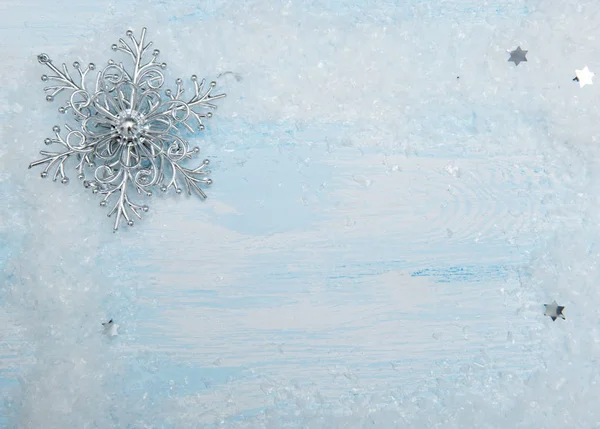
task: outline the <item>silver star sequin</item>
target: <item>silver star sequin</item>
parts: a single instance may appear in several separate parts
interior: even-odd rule
[[[546,309],[545,312],[545,316],[549,316],[554,322],[558,317],[560,317],[565,320],[566,320],[565,316],[562,313],[565,307],[563,306],[558,306],[555,300],[554,302],[553,300],[552,304],[545,304]]]
[[[114,323],[113,319],[111,319],[107,322],[103,323],[102,324],[104,328],[104,334],[105,334],[111,337],[120,335],[118,333],[119,324]]]
[[[580,88],[586,85],[592,85],[593,83],[592,78],[593,78],[595,74],[591,71],[589,69],[586,65],[582,70],[578,70],[578,69],[575,70],[576,76],[575,81],[579,82],[580,86]]]
[[[519,45],[516,50],[510,51],[509,50],[510,56],[509,60],[508,58],[509,63],[510,61],[514,62],[516,66],[518,66],[520,62],[527,62],[526,55],[528,51],[524,50],[522,50]]]

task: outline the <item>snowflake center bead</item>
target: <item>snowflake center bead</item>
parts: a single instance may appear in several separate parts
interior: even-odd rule
[[[137,114],[134,112],[123,112],[118,118],[119,121],[116,128],[119,135],[121,141],[125,143],[126,142],[138,141],[142,137],[143,129],[143,121],[139,114]]]

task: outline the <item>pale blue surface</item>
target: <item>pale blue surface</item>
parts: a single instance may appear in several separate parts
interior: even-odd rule
[[[239,428],[480,427],[592,427],[600,418],[588,400],[598,396],[593,358],[598,352],[597,276],[593,244],[598,238],[596,175],[597,94],[594,86],[581,89],[571,81],[574,68],[599,69],[596,42],[586,38],[600,23],[593,1],[550,5],[536,1],[475,2],[469,1],[155,2],[143,9],[137,1],[48,4],[36,1],[0,5],[0,37],[12,41],[0,50],[5,61],[0,71],[8,89],[0,97],[0,267],[5,284],[0,291],[2,334],[0,338],[0,387],[5,401],[0,424],[15,427]],[[44,102],[35,55],[43,50],[59,60],[104,62],[111,54],[109,47],[128,28],[144,25],[169,64],[169,82],[181,74],[215,75],[232,70],[218,82],[227,95],[199,141],[202,156],[210,158],[213,182],[208,201],[157,195],[146,218],[115,236],[96,199],[73,181],[66,187],[40,180],[38,171],[25,169],[59,115]],[[543,303],[555,300],[566,307],[567,321],[543,318]],[[530,50],[527,63],[514,67],[505,51],[519,45]],[[110,317],[120,325],[118,338],[106,338],[99,325]]]

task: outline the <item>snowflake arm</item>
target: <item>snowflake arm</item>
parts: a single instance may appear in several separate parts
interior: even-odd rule
[[[205,169],[209,164],[209,160],[205,159],[202,164],[194,169],[188,169],[176,163],[172,163],[172,168],[173,172],[171,180],[169,183],[169,187],[174,187],[179,194],[181,192],[181,188],[178,183],[177,176],[182,176],[188,195],[191,195],[193,191],[202,198],[208,198],[198,184],[210,185],[213,182],[210,178],[203,177],[211,173],[210,170]]]
[[[72,151],[68,151],[61,153],[52,152],[44,151],[40,151],[40,154],[47,157],[30,164],[29,168],[46,163],[48,164],[41,174],[41,177],[44,178],[48,176],[48,172],[55,164],[57,165],[53,180],[56,181],[59,175],[61,176],[61,181],[63,184],[67,184],[69,180],[66,176],[64,170],[64,163],[69,156],[74,152]]]
[[[160,53],[157,49],[153,50],[150,60],[144,63],[144,58],[152,45],[152,41],[145,44],[146,27],[143,27],[139,42],[130,29],[126,33],[131,40],[130,44],[120,37],[119,44],[114,44],[110,47],[115,51],[120,51],[129,55],[133,61],[134,67],[134,72],[130,75],[126,72],[122,64],[118,65],[130,81],[141,86],[146,83],[149,88],[156,89],[164,84],[164,78],[162,74],[158,69],[160,68],[164,69],[168,65],[165,63],[159,63],[155,60]]]
[[[130,200],[127,193],[128,182],[132,180],[131,173],[125,170],[119,170],[115,173],[109,166],[103,166],[96,171],[96,181],[91,184],[94,188],[95,192],[104,195],[104,199],[99,203],[102,207],[106,206],[108,201],[114,194],[118,193],[119,197],[117,198],[113,207],[107,215],[109,217],[116,213],[113,231],[117,231],[122,217],[129,226],[133,226],[134,222],[131,218],[130,213],[136,215],[140,220],[142,217],[139,211],[148,212],[148,207],[144,205],[138,205]]]
[[[205,159],[202,165],[194,169],[189,169],[179,166],[177,166],[181,173],[184,178],[188,195],[192,195],[192,190],[198,195],[205,199],[207,197],[206,195],[199,186],[199,183],[203,184],[208,185],[212,184],[212,179],[203,177],[204,176],[210,174],[210,170],[204,170],[204,167],[208,166],[210,160]],[[198,175],[201,177],[194,177],[194,175]]]
[[[54,125],[53,130],[55,134],[55,138],[45,138],[45,145],[58,144],[66,149],[62,152],[58,152],[40,151],[40,154],[45,157],[28,165],[30,169],[37,165],[48,164],[41,174],[42,179],[47,177],[52,167],[56,167],[55,173],[53,179],[55,181],[60,177],[63,184],[69,183],[69,180],[64,171],[64,163],[69,157],[75,154],[82,155],[77,168],[81,176],[83,173],[83,168],[86,163],[91,165],[91,161],[88,156],[93,150],[93,144],[86,144],[85,136],[79,131],[72,130],[68,125],[66,127],[69,132],[64,139],[60,134],[60,127]],[[79,142],[71,141],[79,137]]]
[[[53,101],[56,96],[61,92],[65,90],[77,91],[86,90],[85,80],[86,76],[90,71],[95,69],[95,65],[91,62],[86,69],[82,69],[80,64],[74,61],[73,66],[77,71],[79,76],[78,83],[72,78],[65,63],[62,64],[62,71],[55,66],[50,58],[47,54],[42,53],[37,57],[40,64],[46,65],[49,69],[53,71],[54,75],[42,75],[42,81],[55,81],[55,84],[45,87],[44,90],[47,94],[46,99],[49,101]]]
[[[213,80],[206,91],[204,90],[205,78],[199,83],[196,75],[192,75],[191,79],[194,84],[195,95],[187,102],[183,101],[181,97],[184,92],[182,79],[176,79],[177,90],[174,95],[171,90],[167,89],[164,93],[171,99],[165,103],[167,107],[165,114],[172,118],[176,125],[181,123],[189,132],[194,132],[193,127],[187,122],[191,119],[195,119],[198,124],[198,128],[200,131],[204,130],[203,118],[212,118],[212,112],[208,112],[204,113],[193,108],[215,109],[218,107],[210,102],[225,97],[225,94],[211,95],[216,84]]]

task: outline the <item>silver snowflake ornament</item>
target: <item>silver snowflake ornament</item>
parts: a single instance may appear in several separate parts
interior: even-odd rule
[[[191,148],[181,133],[204,130],[203,119],[212,117],[211,109],[217,109],[211,101],[221,98],[226,94],[212,95],[215,81],[206,86],[204,80],[199,82],[195,75],[190,76],[194,89],[192,98],[183,98],[184,91],[182,79],[176,79],[176,90],[166,89],[160,94],[166,78],[162,72],[168,65],[157,61],[159,50],[149,50],[153,42],[145,42],[146,28],[143,28],[139,42],[131,30],[126,33],[130,41],[119,39],[119,44],[112,44],[112,50],[126,53],[132,61],[132,70],[127,70],[123,64],[109,59],[108,65],[96,73],[94,81],[89,82],[97,66],[90,64],[84,68],[78,62],[72,63],[76,73],[73,78],[65,63],[60,70],[46,54],[40,54],[37,60],[53,72],[49,75],[42,75],[41,80],[53,83],[45,89],[47,101],[53,101],[59,93],[66,91],[71,94],[65,104],[57,110],[61,113],[73,112],[76,125],[65,125],[66,131],[62,132],[59,126],[53,126],[54,138],[45,138],[46,145],[57,145],[61,148],[57,152],[41,151],[43,158],[30,164],[28,168],[46,164],[41,176],[45,179],[53,169],[53,178],[66,185],[69,181],[65,171],[65,162],[73,159],[78,176],[85,187],[104,197],[100,205],[114,204],[107,216],[115,215],[114,230],[117,230],[122,220],[132,227],[134,215],[141,219],[141,213],[148,210],[147,205],[139,205],[131,200],[129,193],[134,190],[149,197],[156,186],[166,193],[170,188],[180,195],[184,186],[189,195],[194,194],[207,198],[200,185],[211,185],[207,168],[209,161],[205,159],[197,168],[185,168],[182,163],[199,153],[199,147]]]

